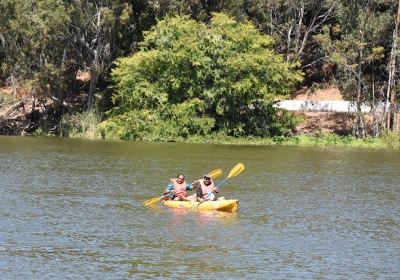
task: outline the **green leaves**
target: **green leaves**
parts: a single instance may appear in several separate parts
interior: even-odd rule
[[[46,63],[60,64],[63,50],[62,46],[64,45],[66,40],[63,30],[68,24],[70,19],[67,13],[67,8],[63,1],[59,0],[52,1],[48,0],[42,0],[38,1],[28,0],[24,1],[20,0],[13,1],[5,0],[0,5],[0,10],[4,11],[4,22],[0,21],[0,33],[4,39],[4,43],[1,48],[5,53],[5,60],[0,60],[1,66],[6,76],[14,72],[19,76],[23,76],[31,80],[37,70],[42,70],[46,67]]]
[[[130,57],[119,60],[112,76],[116,90],[114,97],[120,108],[127,113],[137,110],[152,110],[155,119],[161,119],[176,130],[164,129],[174,133],[176,137],[187,137],[191,135],[202,135],[217,130],[222,131],[229,135],[240,136],[249,135],[262,136],[271,134],[267,127],[272,127],[268,122],[279,119],[263,116],[276,113],[270,105],[275,96],[282,96],[288,94],[293,85],[302,80],[302,72],[295,70],[295,65],[285,62],[283,58],[272,50],[273,38],[261,34],[251,23],[240,23],[223,14],[214,14],[209,25],[196,22],[186,17],[174,17],[159,21],[155,27],[145,34],[145,38],[141,46],[142,50]],[[158,122],[148,123],[154,134],[156,126],[166,126]]]

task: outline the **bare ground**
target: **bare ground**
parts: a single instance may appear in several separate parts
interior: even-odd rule
[[[352,130],[353,116],[347,113],[329,112],[297,112],[294,114],[303,117],[303,122],[296,127],[296,133],[301,134],[315,135],[319,134],[334,133],[342,135],[350,134]]]
[[[296,92],[292,97],[292,99],[297,100],[301,100],[322,101],[333,101],[340,100],[338,101],[344,100],[342,95],[338,89],[334,87],[330,87],[323,89],[319,89],[314,92],[310,91],[311,90],[303,89],[301,90]]]
[[[295,114],[302,117],[304,120],[301,124],[296,127],[296,132],[299,134],[305,134],[314,135],[324,133],[335,133],[344,135],[351,133],[353,120],[354,116],[348,113],[328,112],[296,112]],[[307,89],[300,90],[293,95],[291,99],[298,100],[321,101],[339,101],[344,100],[342,95],[338,89],[334,87],[330,87],[323,89],[319,89],[314,92]]]

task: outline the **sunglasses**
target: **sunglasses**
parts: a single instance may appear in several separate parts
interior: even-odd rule
[[[177,179],[182,180],[184,180],[186,178],[182,178],[178,177]]]

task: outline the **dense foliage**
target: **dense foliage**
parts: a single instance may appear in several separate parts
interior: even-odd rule
[[[228,135],[239,136],[249,135],[266,136],[280,134],[292,128],[290,118],[277,117],[277,112],[272,106],[273,99],[289,94],[294,84],[302,79],[301,73],[294,69],[294,65],[284,61],[283,57],[273,51],[273,41],[271,37],[261,34],[251,23],[239,23],[224,14],[214,14],[208,25],[183,17],[168,18],[159,22],[151,31],[146,33],[142,46],[142,50],[129,57],[119,60],[113,74],[116,92],[114,96],[117,106],[113,111],[112,116],[103,126],[105,136],[114,136],[114,130],[121,131],[124,138],[141,138],[143,130],[149,133],[162,133],[161,137],[172,139],[177,136],[184,137],[197,134],[204,135],[213,131],[221,131]]]
[[[390,60],[393,37],[393,16],[387,12],[394,8],[394,4],[386,1],[362,1],[349,4],[342,3],[338,4],[339,13],[334,24],[330,26],[324,26],[320,33],[314,37],[320,43],[321,49],[327,59],[337,67],[335,77],[342,92],[348,100],[354,101],[358,105],[359,111],[362,103],[372,104],[374,118],[372,130],[373,134],[377,135],[385,125],[385,111],[379,112],[376,108],[384,102],[390,101],[391,95],[395,89],[388,79],[388,65]],[[364,115],[359,113],[356,119],[355,130],[355,136],[366,136]]]
[[[74,0],[70,1],[58,0],[1,0],[0,5],[0,10],[2,14],[0,18],[0,82],[18,89],[20,94],[39,95],[51,95],[61,102],[66,98],[78,96],[82,87],[88,96],[86,107],[94,107],[94,94],[99,90],[99,86],[105,87],[113,61],[118,57],[122,56],[134,51],[143,31],[151,26],[154,20],[148,11],[149,7],[139,1],[133,1],[117,0],[113,1],[103,0]],[[76,78],[78,72],[88,73],[90,78],[87,85],[83,85]]]
[[[262,76],[261,72],[291,72],[293,63],[298,65],[304,74],[304,80],[300,86],[313,87],[328,83],[338,85],[347,99],[353,101],[361,108],[361,103],[370,103],[373,108],[373,126],[368,128],[363,113],[359,112],[354,124],[354,136],[380,135],[387,129],[395,129],[394,104],[398,102],[399,80],[399,29],[400,17],[399,0],[323,0],[319,1],[303,0],[233,0],[223,1],[181,0],[1,0],[0,5],[0,87],[7,86],[13,88],[14,96],[21,95],[32,97],[43,95],[51,98],[61,106],[45,111],[53,118],[74,112],[63,101],[80,100],[88,110],[97,105],[100,112],[112,109],[111,117],[100,126],[103,133],[124,138],[144,138],[156,135],[160,139],[169,139],[171,135],[186,137],[190,135],[203,135],[215,131],[234,136],[251,135],[263,136],[284,133],[294,121],[275,111],[270,105],[275,96],[295,91],[292,84],[299,80],[298,72],[293,76]],[[128,86],[128,75],[121,72],[125,66],[140,70],[131,76],[132,90],[122,89]],[[110,75],[117,59],[118,68],[114,73],[115,88],[110,88]],[[79,72],[88,73],[89,80],[81,81],[75,78]],[[231,18],[212,18],[215,12],[227,13]],[[383,111],[378,108],[383,103],[390,104]],[[115,106],[109,101],[113,93]],[[271,65],[265,57],[274,58]],[[127,66],[135,61],[139,64]],[[280,66],[271,70],[272,65]]]

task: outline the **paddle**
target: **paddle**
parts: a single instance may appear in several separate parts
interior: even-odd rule
[[[242,163],[238,163],[232,168],[227,178],[226,178],[216,186],[218,187],[216,188],[220,188],[222,184],[224,184],[227,180],[240,174],[245,168],[245,167]]]
[[[245,169],[245,167],[242,163],[238,163],[232,168],[227,178],[226,178],[217,185],[218,190],[222,185],[223,184],[229,179],[238,175]],[[210,194],[208,194],[206,198],[203,202],[208,198]],[[200,205],[202,202],[199,203],[199,204]],[[198,204],[197,207],[198,209]]]
[[[223,173],[222,169],[216,169],[207,174],[210,176],[210,177],[214,179],[215,178],[217,178],[223,174]]]
[[[146,205],[150,205],[155,203],[162,199],[164,196],[160,196],[162,197],[155,197],[145,201],[143,204]]]
[[[223,173],[222,169],[216,169],[208,173],[209,176],[214,179],[222,175]],[[166,196],[164,195],[160,197],[155,197],[145,201],[143,204],[146,205],[150,205],[155,203],[159,201]]]

